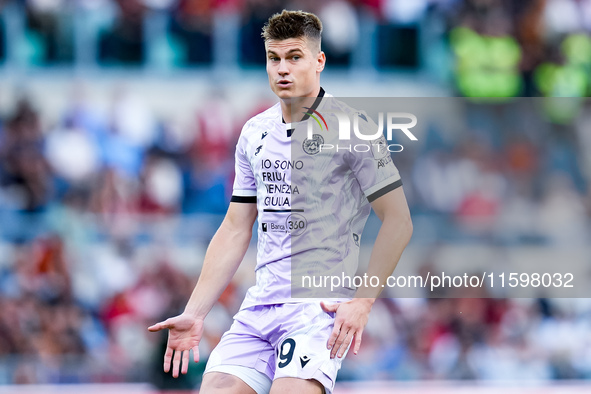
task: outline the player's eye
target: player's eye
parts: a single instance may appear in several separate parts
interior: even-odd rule
[[[279,58],[277,57],[272,56],[268,58],[272,61],[279,61]]]
[[[296,55],[291,58],[296,61],[300,59],[300,56]]]

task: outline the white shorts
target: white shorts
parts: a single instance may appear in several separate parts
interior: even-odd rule
[[[327,343],[333,329],[334,321],[334,313],[323,312],[318,302],[256,306],[241,310],[234,317],[234,321],[230,329],[222,337],[221,341],[212,352],[207,363],[205,373],[217,371],[232,374],[242,379],[259,394],[268,393],[274,379],[286,377],[318,380],[324,387],[327,394],[333,392],[337,373],[344,357],[331,359]]]

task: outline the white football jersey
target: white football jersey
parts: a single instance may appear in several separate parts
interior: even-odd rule
[[[339,140],[337,112],[358,116],[358,128],[368,135],[375,134],[378,126],[362,112],[355,110],[321,90],[320,94],[301,122],[290,124],[284,123],[279,103],[252,118],[245,124],[236,147],[235,160],[236,172],[231,202],[258,204],[258,235],[256,277],[256,285],[249,289],[241,309],[252,306],[307,301],[311,298],[333,298],[352,297],[355,290],[351,285],[328,292],[330,283],[315,289],[302,287],[302,276],[316,276],[316,285],[319,278],[334,275],[355,275],[358,266],[360,237],[370,212],[369,202],[402,185],[400,176],[392,160],[383,135],[372,141],[361,140],[354,132],[349,140]],[[312,122],[313,138],[308,138],[308,122]]]

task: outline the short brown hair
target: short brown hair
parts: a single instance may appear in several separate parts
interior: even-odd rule
[[[320,20],[315,14],[302,11],[292,11],[284,10],[271,16],[263,28],[261,36],[264,38],[265,42],[269,40],[283,40],[291,38],[297,38],[304,37],[317,44],[320,50],[320,44],[322,28],[322,24]]]

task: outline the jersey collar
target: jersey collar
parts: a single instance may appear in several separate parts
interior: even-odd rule
[[[325,93],[324,89],[321,87],[318,95],[313,104],[306,113],[300,122],[295,122],[296,123],[304,122],[310,118],[310,114],[314,112],[317,109],[321,102],[323,97],[324,97]],[[287,124],[284,119],[282,114],[282,123],[286,124],[287,133],[287,137],[291,137],[292,133],[296,129],[293,127],[292,126],[294,122],[291,123]]]

